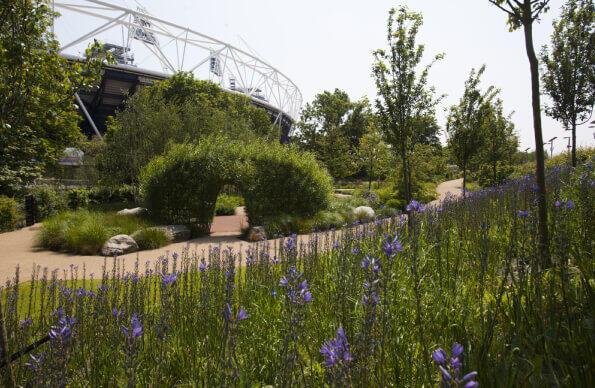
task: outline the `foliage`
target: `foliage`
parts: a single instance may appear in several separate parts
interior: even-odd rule
[[[68,209],[75,210],[82,208],[87,208],[90,203],[90,199],[91,191],[88,189],[81,188],[77,189],[72,189],[67,192]]]
[[[96,84],[101,64],[109,59],[97,41],[87,51],[97,53],[82,63],[70,63],[58,54],[59,44],[49,30],[54,15],[47,2],[36,0],[8,0],[2,2],[0,8],[0,193],[8,194],[19,193],[24,187],[42,174],[45,168],[56,162],[66,146],[73,145],[81,139],[81,133],[77,125],[79,118],[76,107],[73,103],[73,94],[81,88],[88,88]]]
[[[361,138],[358,150],[358,155],[362,167],[368,176],[368,189],[371,190],[372,180],[377,178],[386,177],[387,175],[392,161],[389,147],[383,140],[381,135],[375,126],[370,126],[368,132]]]
[[[576,125],[589,121],[595,102],[595,42],[593,38],[595,31],[595,6],[592,0],[568,0],[562,10],[562,14],[559,21],[553,23],[554,31],[551,38],[551,53],[545,46],[541,54],[541,58],[544,69],[542,76],[543,87],[553,103],[545,110],[548,115],[562,123],[566,130],[572,130],[572,148],[573,152],[572,165],[576,167]]]
[[[29,193],[34,197],[37,208],[37,219],[43,220],[57,213],[68,209],[68,203],[67,196],[65,196],[63,192],[50,186],[35,186]]]
[[[535,142],[536,169],[535,173],[538,191],[537,200],[539,211],[539,235],[540,257],[543,265],[549,265],[549,249],[548,214],[546,200],[547,195],[545,177],[545,157],[543,147],[543,139],[541,117],[541,104],[539,72],[539,61],[535,51],[533,39],[533,23],[538,21],[541,14],[547,12],[549,8],[549,0],[517,0],[513,1],[507,0],[488,0],[494,5],[507,14],[509,28],[511,32],[523,27],[525,47],[530,67],[533,122]]]
[[[416,40],[419,30],[423,23],[423,19],[421,14],[409,11],[405,6],[398,9],[390,9],[387,29],[388,45],[388,50],[379,49],[374,52],[375,61],[373,67],[373,73],[378,93],[376,104],[381,128],[387,141],[400,159],[402,172],[401,176],[405,202],[409,202],[412,198],[412,190],[411,155],[420,137],[417,133],[420,126],[436,129],[434,117],[435,109],[442,97],[436,98],[434,88],[428,86],[427,79],[430,68],[434,62],[441,59],[443,55],[437,55],[431,63],[420,71],[418,67],[424,54],[424,46],[417,44]]]
[[[361,138],[364,134],[372,118],[368,101],[364,99],[352,102],[347,93],[336,88],[333,92],[325,91],[316,95],[312,103],[307,103],[302,110],[301,119],[296,125],[298,133],[294,140],[302,150],[313,152],[319,160],[323,162],[333,177],[339,179],[353,175],[357,170],[357,166],[353,161],[353,156],[356,152]]]
[[[279,135],[270,123],[270,119],[265,111],[252,105],[246,96],[228,93],[212,82],[194,79],[192,74],[179,73],[170,78],[140,90],[127,100],[125,109],[117,113],[108,124],[108,131],[105,138],[106,146],[98,161],[98,167],[110,183],[136,184],[141,170],[151,159],[164,153],[174,144],[197,142],[206,136],[225,135],[235,139],[251,139],[255,137],[278,140]]]
[[[165,229],[156,227],[151,227],[147,228],[144,228],[134,232],[131,236],[137,244],[140,250],[156,249],[169,244],[172,240],[171,236]]]
[[[119,216],[115,213],[96,212],[85,210],[67,211],[58,213],[44,220],[43,225],[36,237],[36,244],[40,247],[56,251],[61,251],[86,255],[93,255],[100,254],[103,244],[111,237],[118,234],[132,235],[134,232],[149,226],[147,222],[135,216]]]
[[[22,215],[17,202],[12,198],[4,196],[0,196],[0,232],[6,232],[11,231],[18,227],[22,220]]]
[[[546,166],[548,169],[559,168],[565,166],[570,165],[571,156],[568,152],[564,152],[546,160]],[[577,159],[577,165],[581,165],[595,162],[595,148],[592,147],[588,148],[578,148],[576,153]],[[514,170],[511,175],[512,178],[519,178],[531,174],[535,169],[535,161],[530,161],[525,163],[514,166]]]
[[[532,268],[533,257],[539,254],[534,183],[531,177],[468,195],[467,199],[446,201],[440,208],[411,212],[408,222],[400,218],[319,235],[309,240],[286,239],[282,243],[257,246],[243,254],[226,249],[216,249],[159,260],[144,270],[124,274],[117,264],[100,279],[59,279],[40,269],[38,281],[20,285],[12,283],[4,291],[8,343],[11,354],[32,343],[51,330],[72,334],[65,338],[53,339],[12,364],[18,386],[96,385],[101,386],[143,385],[154,386],[196,385],[221,386],[440,386],[441,366],[459,380],[470,372],[483,387],[520,386],[592,386],[592,283],[594,276],[592,257],[594,175],[586,166],[577,171],[557,170],[548,175],[554,267],[539,271]],[[61,344],[64,363],[56,365],[57,358],[40,357]],[[77,318],[74,326],[65,325],[64,316]]]
[[[224,184],[235,182],[239,169],[240,150],[238,144],[219,136],[214,136],[202,139],[196,144],[184,144],[172,146],[167,153],[152,160],[142,171],[140,177],[140,186],[142,197],[152,216],[159,220],[171,223],[185,223],[194,222],[198,224],[203,233],[208,233],[215,210],[216,200]]]
[[[242,173],[240,186],[246,205],[247,214],[251,225],[258,225],[267,218],[276,216],[280,214],[290,214],[297,217],[308,217],[327,208],[332,191],[332,180],[326,171],[320,165],[312,153],[303,152],[294,147],[290,147],[278,144],[266,144],[255,142],[246,147],[245,153],[249,161],[244,166]]]
[[[479,85],[481,77],[485,70],[485,64],[477,72],[473,68],[465,84],[465,90],[458,104],[451,107],[449,113],[447,126],[448,140],[448,145],[454,159],[463,172],[463,190],[466,190],[467,172],[469,171],[471,161],[479,152],[480,148],[483,143],[483,137],[484,133],[482,131],[484,120],[492,99],[497,95],[498,91],[491,85],[484,93],[480,90]]]
[[[236,208],[244,205],[244,201],[242,197],[233,195],[220,194],[217,199],[215,211],[215,215],[221,216],[234,215]]]
[[[477,156],[479,167],[479,180],[481,185],[485,187],[492,186],[502,183],[508,176],[512,170],[512,159],[518,147],[518,139],[514,131],[514,125],[510,119],[510,116],[506,117],[503,113],[502,101],[498,98],[495,102],[490,101],[485,104],[485,111],[482,118],[482,126],[481,131],[482,143]]]

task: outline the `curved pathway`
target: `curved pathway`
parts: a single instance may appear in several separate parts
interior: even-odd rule
[[[14,276],[16,266],[20,266],[20,282],[29,280],[35,266],[47,267],[51,269],[69,269],[72,264],[78,265],[80,275],[84,264],[87,274],[94,273],[96,278],[101,275],[104,262],[104,256],[84,256],[41,250],[33,248],[36,231],[40,228],[40,224],[18,230],[0,234],[0,284]],[[140,251],[120,256],[126,269],[132,270],[137,257],[141,265],[148,261],[151,265],[160,258],[170,253],[186,250],[191,254],[195,252],[199,254],[208,251],[209,246],[216,246],[220,244],[226,247],[230,246],[237,252],[246,248],[252,244],[240,239],[241,228],[247,224],[245,214],[239,208],[235,216],[221,216],[215,217],[211,230],[213,234],[209,236],[171,244],[165,247],[153,250]],[[440,198],[431,203],[439,203],[449,193],[457,196],[461,194],[462,179],[458,179],[440,183],[436,190]]]

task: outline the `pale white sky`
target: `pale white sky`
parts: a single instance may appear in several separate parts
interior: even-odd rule
[[[516,111],[513,117],[521,142],[521,151],[527,147],[535,148],[532,125],[529,67],[525,52],[522,31],[508,32],[505,14],[484,0],[403,0],[399,1],[373,0],[364,1],[346,0],[144,0],[140,1],[153,15],[193,29],[244,48],[239,35],[266,61],[286,74],[299,86],[306,101],[311,101],[316,94],[324,90],[343,89],[355,100],[367,95],[372,102],[376,93],[371,75],[372,51],[386,45],[386,22],[389,8],[403,4],[424,15],[424,24],[418,40],[425,44],[428,58],[441,51],[447,56],[432,69],[430,80],[437,90],[448,95],[438,112],[440,126],[445,126],[445,109],[458,100],[463,90],[463,85],[472,67],[487,66],[483,85],[494,85],[502,90],[501,96],[507,112]],[[535,44],[538,49],[550,39],[552,18],[557,17],[563,0],[551,0],[551,9],[535,27]],[[559,136],[555,144],[555,154],[566,147],[565,133],[559,123],[548,118],[543,114],[544,140]],[[594,130],[584,125],[578,129],[577,144],[581,146],[594,145]],[[111,0],[117,4],[137,7],[133,0]]]

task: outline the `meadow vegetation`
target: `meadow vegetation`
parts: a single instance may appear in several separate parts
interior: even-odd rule
[[[239,253],[220,245],[202,253],[184,252],[163,259],[152,268],[140,263],[132,273],[121,273],[118,261],[107,261],[103,274],[85,274],[84,268],[73,267],[64,281],[45,270],[37,272],[29,283],[19,284],[18,275],[4,290],[4,310],[10,354],[49,334],[49,341],[13,363],[14,378],[19,384],[162,385],[298,385],[415,386],[477,381],[484,387],[549,385],[588,386],[593,384],[592,314],[593,310],[593,213],[595,178],[590,163],[573,172],[561,167],[548,173],[550,222],[552,234],[551,263],[541,262],[538,249],[534,181],[530,176],[469,194],[465,200],[448,199],[438,207],[425,208],[416,202],[409,204],[409,219],[399,216],[319,235],[301,241],[292,236],[279,245],[264,243]]]

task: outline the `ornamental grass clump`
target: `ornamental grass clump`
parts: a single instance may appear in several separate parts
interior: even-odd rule
[[[108,257],[101,272],[90,274],[83,266],[57,271],[35,267],[24,283],[19,269],[0,291],[8,352],[14,360],[9,366],[17,386],[337,386],[477,386],[593,386],[592,299],[595,177],[590,164],[576,168],[549,172],[547,178],[550,213],[551,262],[545,262],[539,257],[534,182],[531,176],[441,202],[440,207],[427,206],[423,212],[412,208],[409,214],[305,236],[265,241],[233,251],[223,244],[201,251],[185,250],[148,264]],[[451,349],[438,350],[440,344],[454,344]]]

